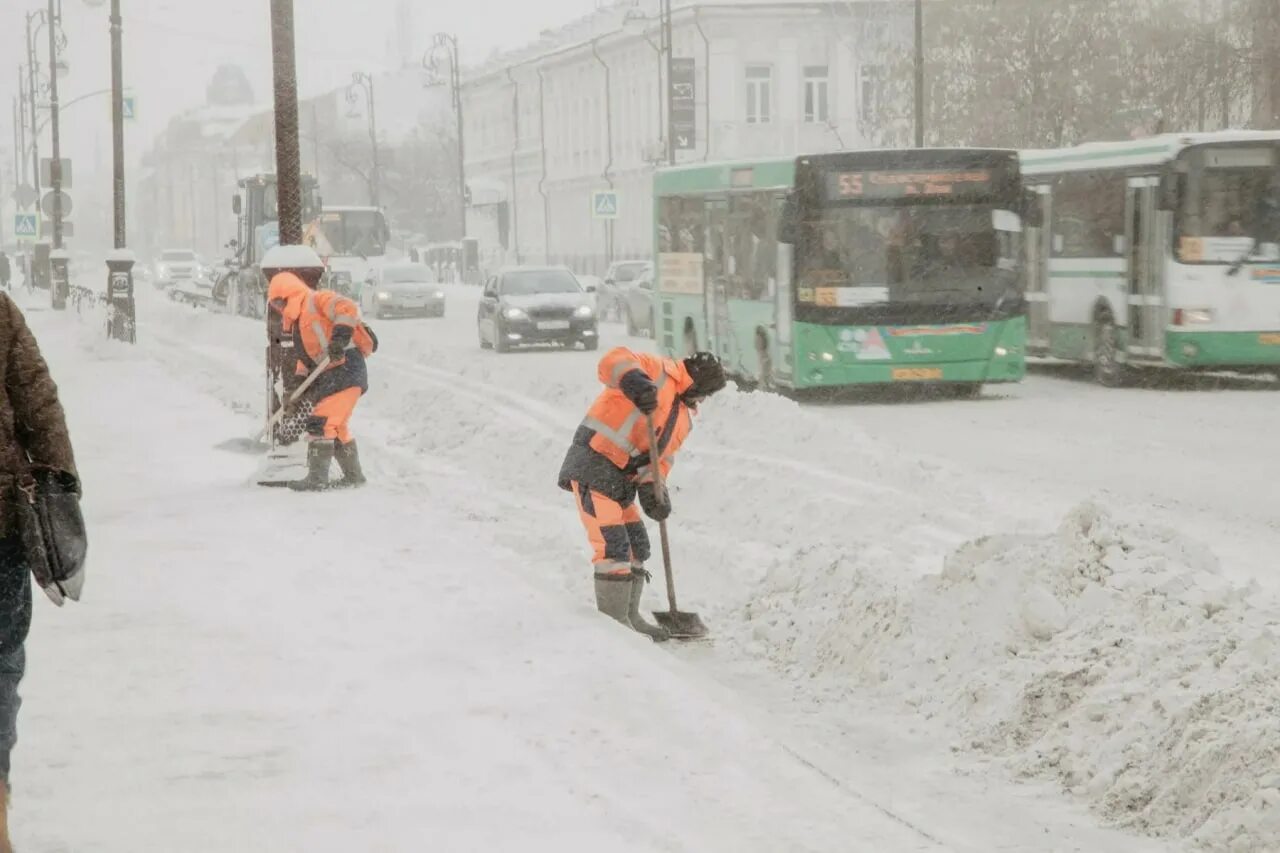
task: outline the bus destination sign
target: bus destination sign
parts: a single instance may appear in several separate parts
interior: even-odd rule
[[[989,170],[973,169],[965,170],[897,171],[871,171],[827,172],[826,177],[827,197],[832,200],[894,199],[916,197],[982,196],[991,192],[993,175]]]

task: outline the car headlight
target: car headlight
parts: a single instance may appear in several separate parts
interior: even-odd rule
[[[445,294],[441,291],[435,292],[435,299],[442,300],[445,298]]]
[[[527,313],[520,308],[510,307],[505,309],[503,313],[506,319],[513,320],[527,319]]]
[[[594,315],[594,309],[588,305],[584,305],[577,308],[574,313],[577,318],[588,318]]]
[[[160,277],[165,277],[168,275],[169,271],[168,267],[162,264],[158,268],[157,272]]]
[[[386,291],[382,291],[377,293],[377,299],[380,301],[386,301],[392,299],[392,294]]]

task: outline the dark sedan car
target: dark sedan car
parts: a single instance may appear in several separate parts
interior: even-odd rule
[[[505,352],[514,347],[538,344],[572,345],[581,342],[587,350],[598,349],[598,326],[593,288],[584,288],[567,268],[559,267],[512,267],[501,271],[486,281],[478,312],[478,333],[481,346]]]

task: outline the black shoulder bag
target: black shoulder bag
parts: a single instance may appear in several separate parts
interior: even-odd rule
[[[68,472],[48,467],[34,466],[18,481],[16,498],[11,505],[15,507],[15,528],[24,553],[36,582],[56,605],[62,606],[66,600],[79,601],[84,581],[84,567],[87,550],[87,532],[80,506],[80,485],[76,476]]]

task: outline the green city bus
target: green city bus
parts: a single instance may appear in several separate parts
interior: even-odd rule
[[[707,349],[717,354],[736,378],[752,386],[797,391],[867,384],[945,384],[975,396],[985,383],[1019,381],[1025,374],[1026,309],[1023,294],[1021,232],[1022,186],[1017,152],[985,149],[919,149],[844,152],[765,161],[697,164],[660,170],[655,177],[655,337],[660,349],[672,355]]]

